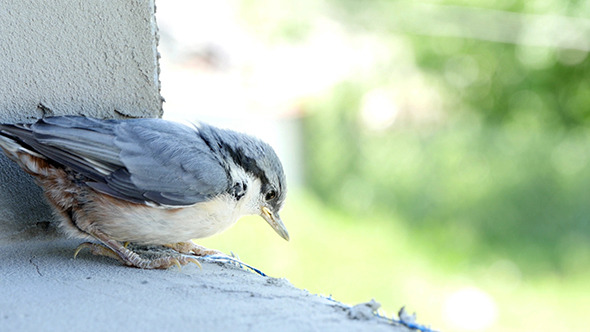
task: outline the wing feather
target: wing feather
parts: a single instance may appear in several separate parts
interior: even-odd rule
[[[195,204],[225,191],[230,180],[222,159],[216,158],[199,134],[198,129],[159,119],[104,120],[82,117],[47,117],[31,125],[1,125],[2,132],[18,139],[22,144],[51,160],[70,168],[88,178],[88,185],[98,191],[133,202],[145,202],[151,205],[184,206]]]

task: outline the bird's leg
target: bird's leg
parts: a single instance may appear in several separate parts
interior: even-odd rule
[[[80,245],[76,250],[75,255],[77,255],[79,251],[85,248],[89,248],[92,254],[97,255],[105,256],[117,259],[126,265],[144,269],[166,269],[173,265],[180,267],[189,263],[194,263],[200,266],[200,264],[195,258],[183,256],[174,257],[170,255],[154,259],[148,259],[140,257],[136,252],[126,248],[118,242],[111,239],[103,233],[97,230],[92,230],[89,233],[104,244],[104,246],[97,244],[87,242]]]
[[[177,243],[164,245],[164,246],[172,249],[182,254],[189,255],[200,256],[219,255],[223,256],[227,256],[227,255],[218,250],[212,249],[207,248],[196,244],[192,242],[179,242]]]

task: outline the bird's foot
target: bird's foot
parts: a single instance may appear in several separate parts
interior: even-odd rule
[[[74,254],[75,258],[82,249],[89,249],[92,254],[100,256],[104,256],[116,259],[122,263],[129,266],[145,269],[166,269],[172,266],[177,266],[180,270],[181,266],[193,263],[201,267],[201,265],[197,259],[193,257],[178,255],[161,254],[160,257],[154,258],[143,258],[136,252],[121,246],[124,250],[117,251],[103,245],[95,243],[86,242],[79,245]]]
[[[186,255],[201,256],[199,257],[218,255],[223,256],[227,256],[227,255],[218,250],[212,249],[207,248],[196,244],[192,242],[179,242],[177,243],[164,245],[165,247],[170,248],[182,254]]]
[[[174,251],[162,247],[153,249],[133,246],[131,250],[117,241],[110,238],[105,234],[97,230],[93,230],[90,233],[104,245],[89,242],[83,243],[76,249],[74,257],[83,249],[88,248],[92,254],[114,258],[126,265],[144,269],[165,269],[174,265],[180,267],[189,263],[193,263],[201,267],[201,265],[195,257],[181,255]],[[144,257],[138,253],[141,253]]]

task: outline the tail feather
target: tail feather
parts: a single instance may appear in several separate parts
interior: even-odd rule
[[[26,127],[22,127],[14,125],[6,125],[0,124],[0,147],[9,158],[16,162],[27,171],[33,173],[38,173],[36,167],[31,168],[32,164],[30,162],[31,158],[37,158],[46,159],[44,156],[38,153],[31,148],[21,139],[14,135],[15,131],[24,136],[30,135],[30,131]]]

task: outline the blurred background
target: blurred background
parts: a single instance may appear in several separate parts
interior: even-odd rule
[[[418,314],[418,322],[446,331],[533,331],[588,330],[587,313],[590,309],[590,38],[590,2],[574,0],[433,0],[429,1],[279,0],[162,0],[157,2],[157,18],[160,29],[161,77],[165,118],[208,122],[254,134],[273,144],[285,164],[290,190],[282,216],[292,236],[287,244],[261,218],[245,218],[229,231],[198,243],[239,255],[241,259],[276,277],[288,278],[295,286],[353,305],[373,298],[382,304],[381,313],[391,317],[403,305]]]

